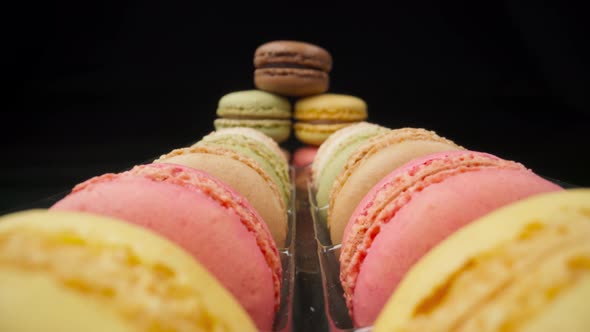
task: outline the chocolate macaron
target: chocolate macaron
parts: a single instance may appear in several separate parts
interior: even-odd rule
[[[263,90],[286,96],[304,96],[322,93],[328,90],[329,84],[329,73],[332,68],[332,58],[329,52],[318,46],[300,41],[272,41],[259,46],[255,52],[254,58],[255,74],[254,83],[257,88]]]

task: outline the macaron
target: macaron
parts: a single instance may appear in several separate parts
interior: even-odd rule
[[[293,167],[300,168],[305,167],[311,165],[316,155],[318,150],[318,146],[303,146],[296,149],[293,154],[292,163]]]
[[[246,198],[246,199],[260,215],[269,228],[277,247],[281,248],[285,246],[287,232],[288,212],[282,192],[273,179],[256,160],[234,150],[225,147],[202,145],[197,145],[190,147],[176,149],[158,158],[155,163],[169,163],[182,165],[201,170],[210,174],[228,185]]]
[[[27,210],[0,217],[0,331],[22,332],[45,331],[75,332],[80,331],[114,331],[119,332],[150,331],[257,331],[251,319],[230,293],[199,263],[172,242],[150,231],[116,219],[85,213],[39,210]]]
[[[391,172],[371,189],[356,208],[345,230],[340,255],[341,270],[340,276],[347,304],[353,320],[357,326],[371,325],[400,281],[415,262],[445,238],[468,223],[500,207],[536,194],[562,190],[559,186],[540,177],[519,163],[484,153],[464,150],[437,153],[415,159]],[[445,261],[438,262],[444,265]]]
[[[299,99],[295,104],[295,108],[294,117],[296,121],[294,125],[295,136],[300,141],[306,144],[319,146],[332,134],[336,131],[354,123],[367,119],[367,106],[364,100],[354,96],[349,95],[328,93]]]
[[[308,186],[308,182],[311,176],[311,165],[316,154],[319,148],[315,146],[303,146],[298,148],[294,151],[292,160],[292,164],[295,169],[295,183],[296,189],[301,190],[307,193]]]
[[[268,42],[261,45],[255,50],[254,59],[254,84],[259,89],[286,96],[304,96],[322,93],[329,89],[329,73],[332,68],[332,57],[328,51],[321,47],[306,42],[282,40]]]
[[[275,141],[260,132],[250,128],[238,128],[240,127],[215,131],[205,136],[192,146],[209,146],[226,148],[246,156],[254,160],[270,175],[274,182],[280,190],[286,205],[289,204],[291,193],[291,183],[289,173],[289,165],[284,153]]]
[[[354,210],[368,191],[384,177],[396,168],[418,157],[437,152],[463,149],[451,141],[438,135],[434,131],[430,131],[420,128],[402,128],[388,131],[370,138],[357,147],[349,156],[343,168],[336,177],[330,190],[327,223],[333,244],[341,243],[343,232]]]
[[[280,258],[274,241],[265,223],[244,197],[219,180],[208,174],[198,170],[178,165],[160,163],[156,164],[139,165],[128,171],[115,174],[105,174],[88,180],[74,187],[72,192],[52,206],[50,210],[82,211],[112,217],[145,227],[169,239],[190,254],[214,275],[233,295],[250,315],[258,328],[262,330],[270,330],[279,306],[282,270]]]
[[[407,274],[380,314],[374,328],[374,332],[391,331],[508,331],[521,332],[544,331],[590,331],[590,318],[588,304],[590,297],[590,199],[590,190],[586,188],[537,195],[493,211],[456,232],[427,253]]]
[[[389,131],[390,129],[374,124],[366,122],[360,122],[346,127],[337,131],[333,134],[320,146],[312,164],[312,182],[316,192],[316,201],[319,208],[329,205],[329,194],[336,178],[342,171],[350,155],[362,144],[371,138]],[[320,211],[326,211],[325,208]]]
[[[217,114],[218,118],[213,122],[216,130],[228,128],[243,127],[248,127],[259,131],[274,139],[277,143],[281,143],[285,141],[290,137],[291,129],[291,104],[286,98],[267,92],[259,90],[244,90],[229,93],[221,97],[218,103]]]

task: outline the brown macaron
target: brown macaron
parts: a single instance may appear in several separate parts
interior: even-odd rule
[[[322,93],[328,90],[329,84],[329,73],[332,68],[332,57],[328,51],[316,45],[297,41],[272,41],[259,46],[255,52],[254,58],[255,74],[254,83],[257,88],[263,90],[286,96],[305,96]]]

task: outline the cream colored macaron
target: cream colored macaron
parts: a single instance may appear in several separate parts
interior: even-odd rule
[[[499,209],[481,218],[456,232],[429,252],[410,270],[377,319],[374,331],[483,331],[590,331],[590,310],[587,303],[590,298],[590,189],[574,189],[538,195]]]
[[[327,221],[333,245],[341,243],[344,230],[355,208],[372,187],[390,172],[415,158],[438,152],[463,149],[451,141],[438,135],[434,132],[420,128],[398,128],[372,137],[355,149],[349,156],[343,168],[334,181],[330,189]]]
[[[0,331],[21,332],[46,331],[50,332],[98,331],[256,331],[253,323],[239,304],[198,262],[174,244],[142,228],[113,219],[85,213],[37,210],[31,210],[7,215],[0,218]]]

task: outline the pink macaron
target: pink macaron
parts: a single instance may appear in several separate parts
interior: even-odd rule
[[[296,149],[293,154],[292,162],[293,166],[298,168],[305,167],[311,165],[316,155],[318,150],[318,146],[303,146]]]
[[[453,151],[432,154],[415,159],[391,172],[371,189],[356,208],[345,229],[340,256],[341,270],[340,277],[351,316],[356,326],[367,326],[372,324],[390,296],[411,266],[432,248],[456,230],[488,212],[510,203],[538,193],[560,190],[559,186],[538,176],[519,163],[502,159],[489,154],[471,151]]]
[[[145,227],[168,238],[191,254],[215,276],[236,298],[251,316],[260,330],[271,330],[275,313],[279,306],[282,271],[279,254],[270,232],[260,216],[241,195],[217,179],[204,172],[183,166],[163,163],[136,166],[129,171],[117,174],[107,174],[93,178],[76,186],[71,193],[54,205],[51,209],[83,211],[119,218]]]

